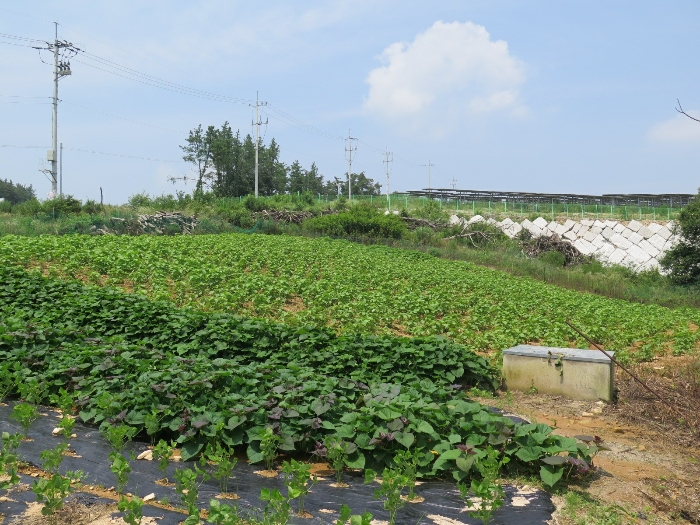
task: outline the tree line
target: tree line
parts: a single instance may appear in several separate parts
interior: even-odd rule
[[[36,198],[36,193],[32,186],[33,185],[26,186],[18,183],[14,183],[10,180],[6,180],[0,179],[0,199],[3,199],[13,205],[28,201]]]
[[[184,154],[183,159],[194,166],[196,173],[196,192],[211,192],[220,197],[238,197],[254,194],[255,160],[255,142],[249,133],[243,138],[238,130],[235,134],[227,121],[219,129],[212,125],[203,130],[201,125],[190,131],[185,145],[181,146]],[[261,196],[309,192],[313,194],[335,196],[339,193],[347,195],[347,175],[326,180],[313,162],[308,170],[297,161],[288,165],[280,160],[280,147],[273,137],[268,146],[261,141],[258,146],[259,160],[258,188]],[[352,174],[352,194],[357,195],[381,195],[381,186],[362,172]]]

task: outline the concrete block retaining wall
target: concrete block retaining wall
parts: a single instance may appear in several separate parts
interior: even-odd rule
[[[477,222],[486,222],[497,227],[512,239],[524,229],[528,230],[533,237],[557,235],[574,246],[584,255],[592,255],[605,264],[614,264],[623,265],[637,271],[641,271],[658,268],[659,261],[668,250],[678,242],[678,236],[673,234],[673,222],[643,224],[635,220],[625,222],[584,219],[579,221],[567,220],[562,224],[539,217],[533,221],[526,219],[519,223],[508,218],[500,222],[491,218],[486,219],[478,214],[467,220],[453,215],[450,219],[451,223],[471,224]]]

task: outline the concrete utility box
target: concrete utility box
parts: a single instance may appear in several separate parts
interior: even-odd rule
[[[503,351],[503,373],[506,389],[526,391],[534,386],[540,393],[560,395],[573,399],[612,401],[614,392],[614,364],[608,357],[598,350],[587,350],[521,345]],[[614,355],[614,351],[607,354]]]

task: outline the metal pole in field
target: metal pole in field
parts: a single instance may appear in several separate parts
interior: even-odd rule
[[[35,49],[52,51],[54,56],[53,71],[53,79],[54,85],[52,106],[52,149],[47,151],[47,159],[51,164],[51,168],[39,170],[49,176],[52,188],[51,193],[52,198],[57,197],[59,192],[58,183],[58,170],[59,166],[58,151],[58,126],[57,122],[58,114],[58,83],[61,78],[72,74],[70,67],[70,63],[67,58],[82,51],[68,41],[58,41],[58,23],[54,21],[55,27],[55,38],[53,43],[48,43],[43,47],[31,46]],[[59,58],[59,53],[62,49],[61,56]]]
[[[386,167],[386,186],[387,206],[389,211],[391,211],[390,200],[390,167],[389,163],[393,161],[393,153],[387,150],[383,154],[385,158],[383,162],[385,163]]]
[[[347,138],[348,144],[345,150],[347,155],[348,161],[348,199],[352,204],[352,195],[351,188],[352,180],[351,182],[352,168],[352,153],[357,150],[356,144],[353,148],[353,141],[357,141],[357,139],[350,136],[350,130]]]
[[[54,196],[57,194],[57,132],[58,98],[58,85],[59,73],[58,62],[59,58],[58,54],[59,48],[57,30],[57,22],[55,22],[54,60],[54,83],[53,106],[52,131],[52,151],[50,155],[51,167],[51,174],[52,192]]]
[[[63,196],[62,185],[63,178],[62,173],[63,172],[62,168],[63,150],[63,146],[61,142],[60,147],[60,154],[59,158],[60,162],[59,167],[59,196],[61,197]]]
[[[260,126],[263,124],[267,125],[270,119],[266,119],[266,123],[262,123],[259,118],[259,107],[267,105],[267,102],[259,103],[259,93],[256,91],[255,116],[255,120],[254,124],[256,129],[255,150],[254,194],[256,198],[258,197],[259,181],[259,146]]]

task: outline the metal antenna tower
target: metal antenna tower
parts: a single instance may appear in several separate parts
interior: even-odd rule
[[[391,211],[390,200],[390,163],[393,162],[393,153],[387,150],[383,154],[385,158],[383,162],[385,163],[386,167],[386,190],[387,202],[388,210]]]
[[[41,171],[50,176],[50,180],[52,185],[51,196],[53,197],[57,196],[59,191],[58,184],[58,126],[57,122],[58,116],[58,83],[61,78],[72,74],[69,59],[81,50],[68,41],[58,41],[58,23],[54,21],[55,27],[55,38],[53,42],[47,42],[45,47],[34,47],[35,49],[52,51],[54,56],[54,82],[53,105],[52,130],[52,149],[47,151],[47,160],[51,162],[51,170],[42,169]]]
[[[427,165],[421,165],[425,167],[427,166],[428,168],[428,192],[430,192],[431,188],[431,168],[434,167],[434,164],[430,162],[430,159]]]
[[[256,92],[255,115],[255,120],[253,124],[256,129],[255,152],[255,169],[254,196],[258,198],[259,180],[259,148],[260,126],[263,125],[267,125],[270,119],[268,119],[263,123],[259,118],[259,107],[263,106],[267,106],[268,102],[260,102],[258,92]],[[250,106],[253,107],[252,103]]]
[[[453,190],[456,189],[457,182],[453,174],[453,178],[451,182],[451,187],[452,185]]]
[[[353,146],[353,141],[357,141],[359,139],[351,137],[349,129],[349,133],[347,138],[348,144],[345,149],[348,162],[348,199],[352,202],[351,182],[352,168],[352,155],[354,151],[357,151],[357,145]]]

